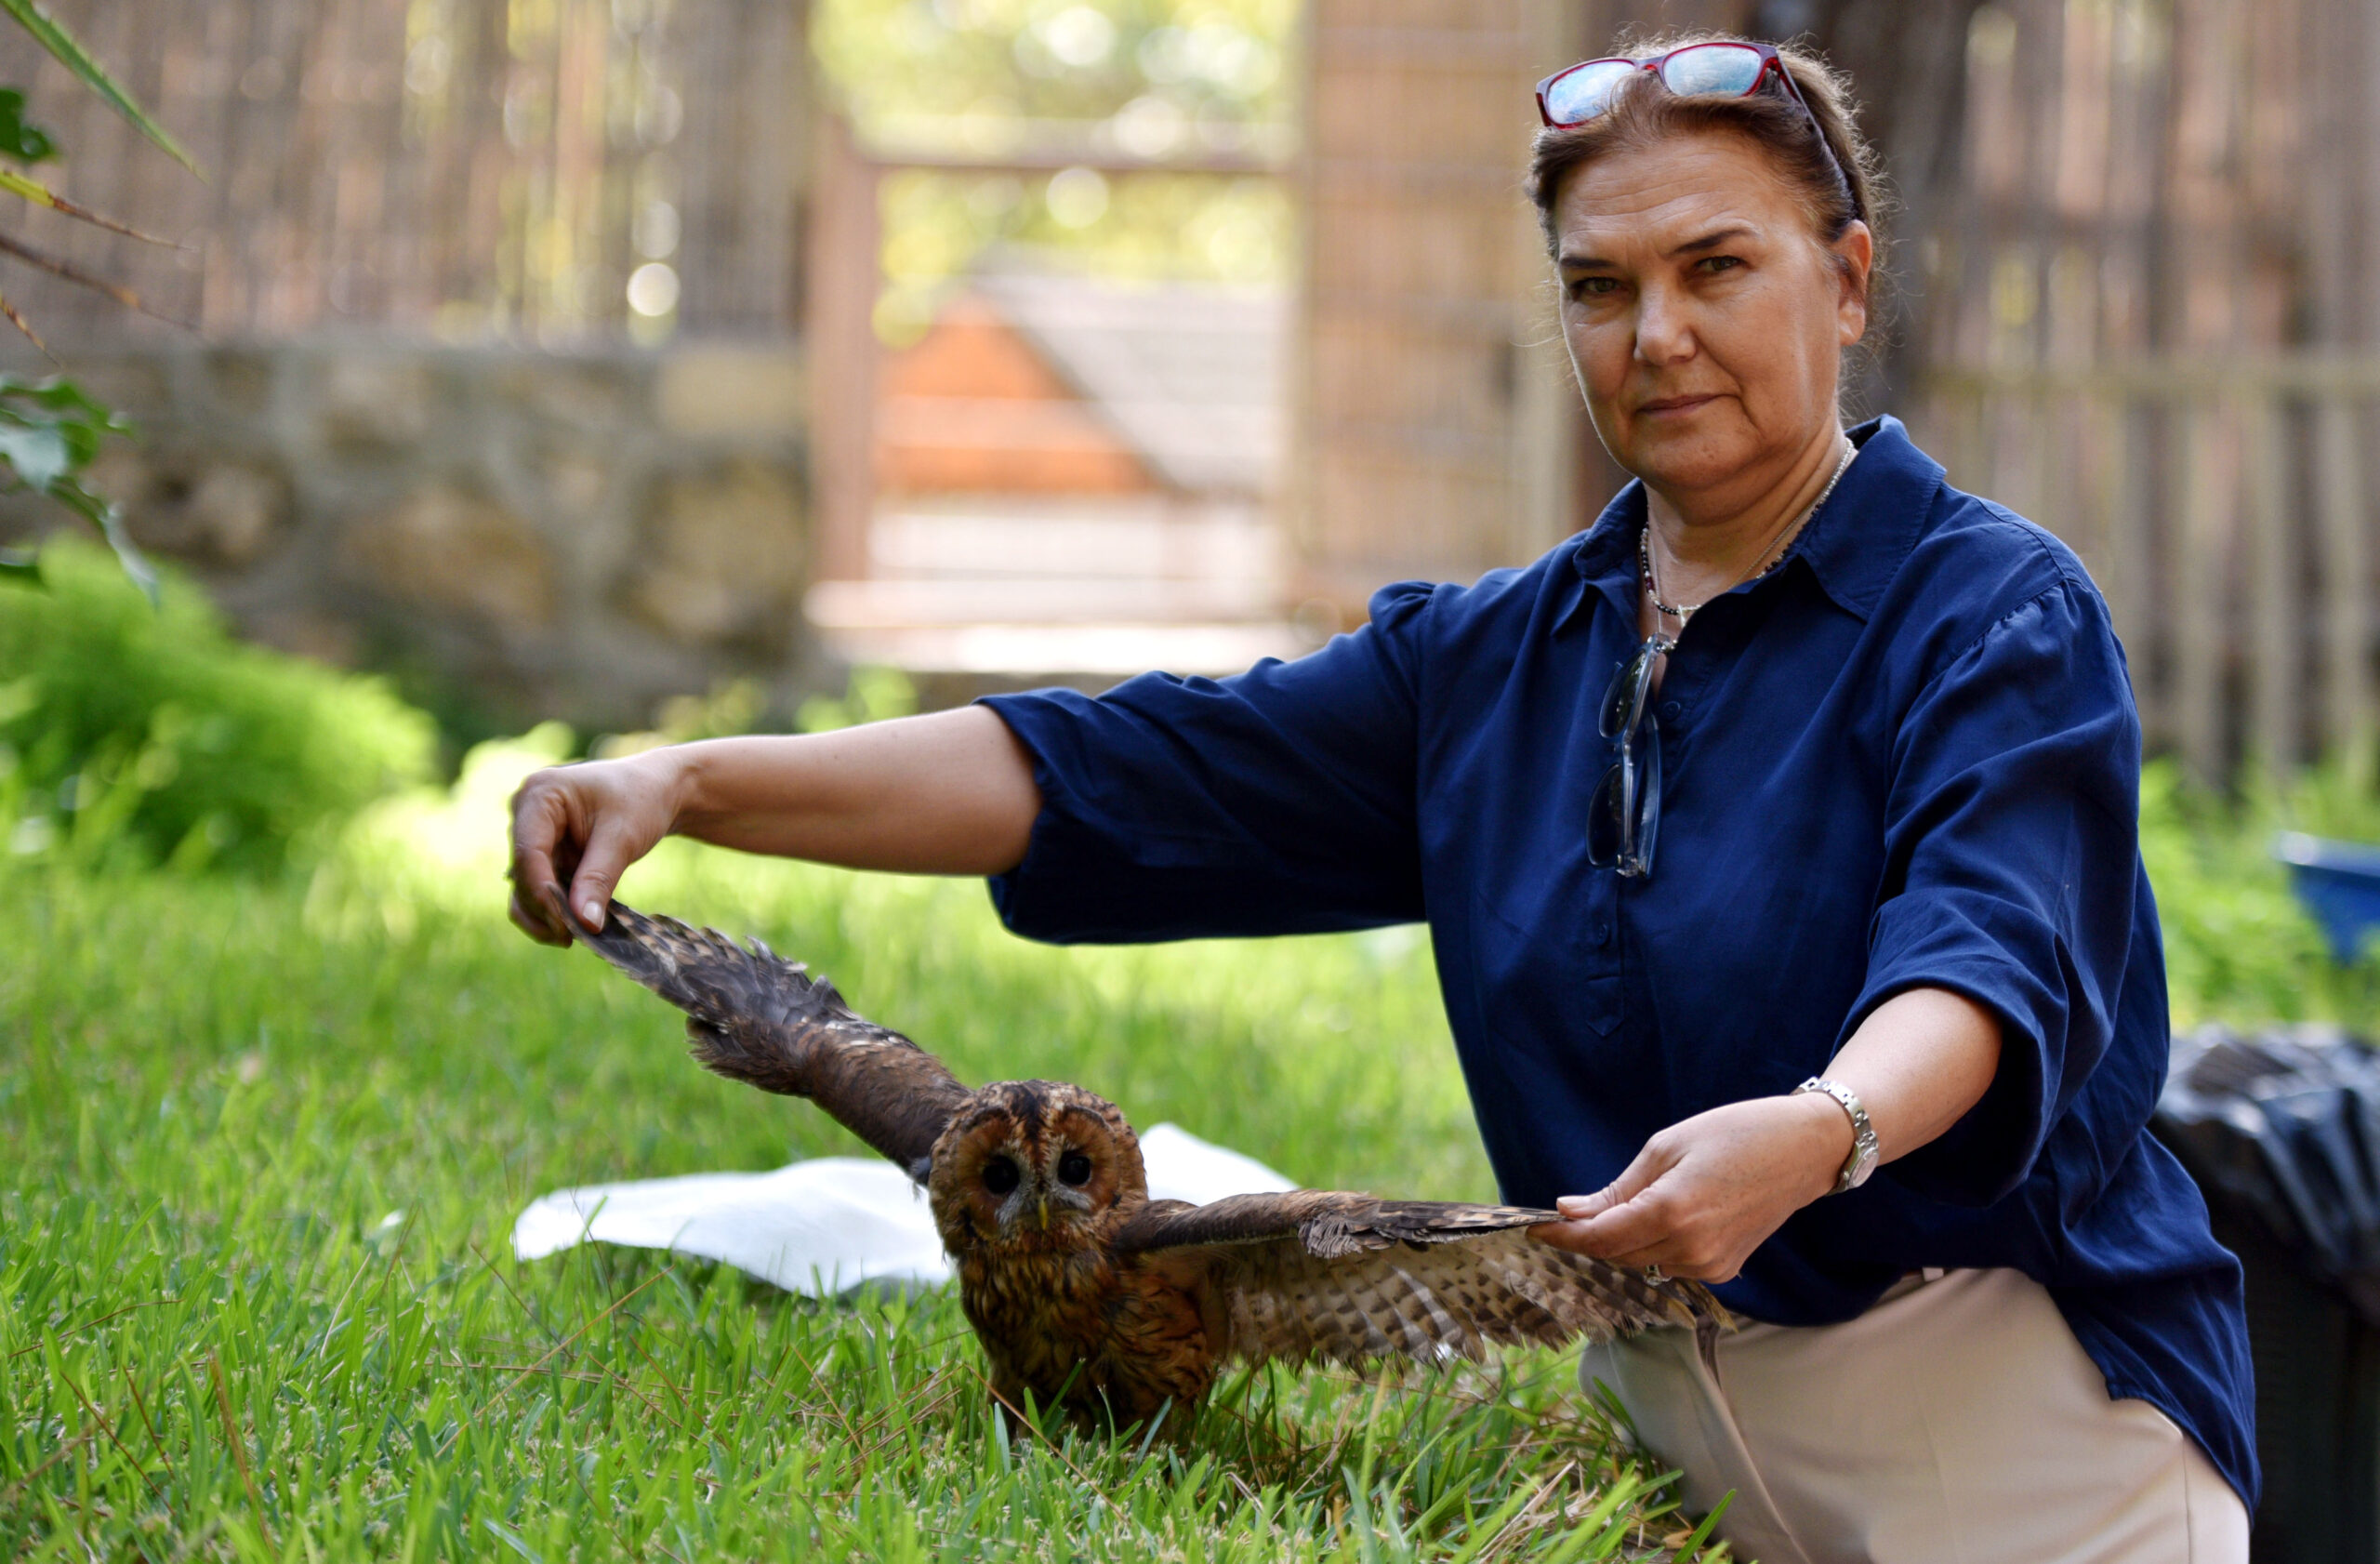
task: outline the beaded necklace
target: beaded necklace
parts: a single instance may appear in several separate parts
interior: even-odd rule
[[[1659,614],[1679,621],[1681,633],[1691,616],[1711,602],[1750,580],[1760,580],[1781,564],[1799,531],[1826,502],[1858,451],[1845,440],[1847,448],[1819,496],[1789,524],[1780,540],[1773,541],[1755,559],[1767,562],[1699,603],[1674,606],[1661,600],[1654,576],[1649,544],[1650,520],[1640,532],[1640,569],[1645,590]]]

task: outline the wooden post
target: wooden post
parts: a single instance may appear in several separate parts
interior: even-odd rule
[[[1305,242],[1299,313],[1289,533],[1298,557],[1296,596],[1330,602],[1344,620],[1359,618],[1371,590],[1402,575],[1469,579],[1489,566],[1519,562],[1559,506],[1558,475],[1532,470],[1527,430],[1554,427],[1552,384],[1532,364],[1530,297],[1545,263],[1529,241],[1534,218],[1518,187],[1535,119],[1527,92],[1536,76],[1568,60],[1543,61],[1547,37],[1521,0],[1444,0],[1401,7],[1394,25],[1360,0],[1317,0],[1305,10],[1310,75],[1301,172]]]
[[[810,430],[818,542],[816,580],[862,579],[867,576],[867,532],[873,502],[873,418],[878,347],[872,316],[879,285],[880,219],[878,199],[878,170],[855,151],[847,121],[825,115],[813,142],[818,157],[809,243],[805,334],[810,378]]]
[[[2332,755],[2346,755],[2352,764],[2365,764],[2374,731],[2372,638],[2370,523],[2364,501],[2366,477],[2360,439],[2370,427],[2371,404],[2334,392],[2321,400],[2316,424],[2318,504],[2317,511],[2322,599],[2326,742]]]
[[[2121,393],[2091,400],[2088,429],[2095,457],[2094,490],[2108,555],[2098,576],[2119,639],[2125,648],[2145,733],[2159,731],[2165,718],[2155,683],[2146,678],[2153,645],[2149,497],[2135,455],[2143,448],[2134,432],[2135,414],[2131,402]]]
[[[1593,434],[1563,338],[1556,287],[1532,222],[1515,235],[1524,251],[1520,264],[1529,303],[1523,314],[1514,448],[1516,526],[1507,552],[1514,560],[1529,558],[1594,520],[1580,504],[1581,457]],[[1531,54],[1548,72],[1600,50],[1600,42],[1589,39],[1596,7],[1539,1],[1524,12]]]
[[[2227,550],[2227,513],[2234,492],[2229,422],[2221,404],[2201,402],[2177,411],[2178,447],[2174,453],[2177,473],[2179,528],[2172,603],[2173,728],[2184,759],[2203,781],[2218,780],[2224,773],[2225,747],[2221,709],[2226,658],[2221,557]]]
[[[2303,683],[2301,677],[2304,615],[2297,587],[2297,550],[2290,488],[2285,410],[2277,390],[2258,395],[2244,409],[2247,493],[2245,555],[2252,584],[2253,625],[2245,643],[2251,658],[2251,704],[2246,734],[2254,761],[2284,776],[2299,759]]]

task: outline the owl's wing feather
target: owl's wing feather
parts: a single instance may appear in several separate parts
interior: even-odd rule
[[[1233,1197],[1203,1206],[1152,1204],[1125,1224],[1115,1239],[1119,1251],[1144,1254],[1182,1278],[1199,1299],[1210,1339],[1218,1355],[1248,1361],[1323,1359],[1351,1364],[1397,1355],[1425,1361],[1482,1358],[1490,1345],[1560,1345],[1581,1337],[1600,1340],[1668,1324],[1695,1329],[1705,1348],[1728,1323],[1726,1312],[1699,1283],[1649,1279],[1640,1271],[1550,1247],[1528,1238],[1527,1227],[1561,1219],[1551,1210],[1382,1200],[1360,1194],[1301,1191]]]
[[[906,1037],[854,1015],[827,979],[809,977],[802,964],[783,960],[757,940],[745,947],[716,931],[635,911],[615,901],[602,933],[581,937],[605,960],[687,1013],[690,1051],[707,1069],[769,1092],[806,1097],[922,1183],[937,1135],[969,1092],[940,1061]]]

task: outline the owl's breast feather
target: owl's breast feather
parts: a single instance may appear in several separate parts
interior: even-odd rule
[[[1154,1270],[1095,1249],[1070,1253],[969,1253],[957,1257],[962,1306],[984,1346],[1004,1394],[1024,1388],[1043,1405],[1062,1395],[1069,1404],[1091,1411],[1101,1402],[1120,1424],[1149,1418],[1169,1403],[1184,1417],[1202,1400],[1213,1379],[1213,1363],[1197,1309],[1180,1288]]]

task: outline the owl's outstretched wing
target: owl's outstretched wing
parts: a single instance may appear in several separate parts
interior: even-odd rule
[[[1527,1227],[1560,1219],[1554,1212],[1508,1207],[1378,1200],[1362,1194],[1301,1191],[1237,1196],[1197,1207],[1172,1201],[1153,1203],[1123,1225],[1115,1240],[1117,1251],[1145,1255],[1184,1282],[1199,1301],[1211,1345],[1218,1355],[1249,1361],[1327,1359],[1349,1364],[1396,1355],[1426,1361],[1483,1358],[1488,1345],[1611,1338],[1659,1325],[1694,1328],[1705,1350],[1729,1322],[1726,1311],[1697,1282],[1647,1279],[1643,1272],[1555,1249],[1528,1238]]]
[[[939,1060],[902,1035],[855,1016],[827,979],[809,977],[801,964],[780,959],[757,940],[746,948],[716,931],[637,912],[615,901],[602,933],[580,937],[612,964],[688,1013],[689,1048],[698,1061],[714,1072],[773,1093],[807,1097],[875,1149],[923,1183],[935,1140],[956,1107],[971,1094]]]

